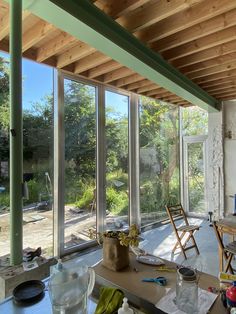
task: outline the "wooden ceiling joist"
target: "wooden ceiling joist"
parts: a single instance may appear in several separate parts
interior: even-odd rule
[[[125,86],[129,84],[131,84],[135,82],[139,82],[143,80],[144,80],[144,78],[138,74],[133,74],[127,77],[118,79],[115,83],[114,81],[114,84],[115,86],[121,88],[119,87]]]
[[[142,7],[145,3],[149,2],[149,0],[121,0],[113,2],[105,0],[97,0],[96,2],[95,0],[95,5],[100,9],[113,18],[116,19],[119,17],[135,10],[138,8]]]
[[[134,74],[134,72],[130,69],[123,67],[122,68],[115,70],[109,73],[105,74],[104,75],[102,79],[103,82],[105,83],[109,83],[116,80],[120,79],[120,78],[128,76]]]
[[[151,82],[150,81],[148,85],[145,85],[137,89],[137,93],[141,93],[149,91],[152,89],[156,89],[157,87],[157,85]]]
[[[117,69],[122,68],[122,65],[117,62],[113,60],[111,60],[107,62],[100,65],[89,70],[87,74],[87,77],[92,79],[97,77],[101,75]]]
[[[174,48],[192,41],[211,34],[236,25],[236,18],[235,20],[236,13],[236,9],[232,9],[234,10],[225,13],[193,26],[185,29],[172,35],[159,40],[151,44],[152,49],[157,50],[161,52]]]
[[[60,32],[62,33],[56,37],[57,38],[51,39],[46,43],[44,44],[39,48],[37,50],[37,54],[36,61],[38,62],[42,62],[50,57],[59,53],[60,52],[61,53],[68,49],[71,45],[75,45],[78,40],[74,37],[64,32]],[[64,48],[67,47],[66,49]]]
[[[200,85],[205,89],[213,87],[223,86],[221,85],[226,84],[230,84],[236,80],[236,76],[232,76],[234,75],[231,76],[227,78],[223,78],[212,81],[214,82],[209,82],[201,83]]]
[[[74,73],[78,74],[88,70],[99,65],[103,64],[111,59],[111,58],[97,51],[95,51],[95,52],[81,59],[75,63]]]
[[[185,9],[189,8],[193,5],[204,0],[189,0],[187,3],[186,0],[175,0],[173,1],[159,0],[139,10],[134,11],[117,19],[117,22],[131,32],[135,32],[141,30],[150,26],[172,15],[182,11]]]
[[[190,79],[194,79],[203,77],[208,76],[214,74],[225,72],[232,69],[236,69],[236,61],[232,62],[232,61],[229,63],[223,64],[213,67],[205,69],[200,70],[189,74],[188,76]]]
[[[24,57],[56,67],[84,78],[150,97],[169,101],[179,106],[188,106],[192,103],[198,105],[207,103],[214,107],[217,105],[217,100],[235,98],[236,72],[236,0],[130,0],[87,0],[81,1],[45,0],[43,5],[38,1],[24,0],[24,7],[31,9],[23,12],[23,40],[22,44]],[[0,0],[0,50],[9,51],[9,0]],[[163,55],[154,54],[155,50]],[[142,44],[140,40],[147,45]]]
[[[200,70],[207,69],[218,66],[219,65],[225,64],[229,64],[233,61],[231,60],[236,60],[236,51],[225,55],[221,56],[217,58],[212,59],[205,61],[197,63],[193,65],[188,66],[181,68],[181,72],[187,75],[191,73],[192,73],[196,72]]]
[[[134,91],[144,86],[152,84],[150,81],[150,80],[145,79],[139,82],[132,83],[125,86],[126,89],[130,91]]]
[[[88,1],[76,1],[70,0],[66,1],[60,0],[45,0],[44,6],[39,2],[32,4],[30,1],[30,6],[25,6],[26,10],[30,8],[31,12],[53,24],[60,29],[69,33],[78,39],[92,46],[103,53],[127,67],[157,84],[192,103],[203,107],[210,110],[217,110],[218,101],[205,92],[186,77],[177,71],[162,58],[133,36],[126,30],[108,18],[93,5]],[[170,18],[167,18],[159,22],[161,23]],[[58,56],[58,68],[59,66],[59,58],[62,56]],[[44,10],[46,5],[49,10]],[[211,10],[215,11],[215,7]],[[212,11],[208,14],[212,15]]]
[[[89,55],[95,51],[96,49],[82,42],[78,42],[73,48],[71,48],[62,54],[59,55],[57,59],[57,66],[58,68],[62,68],[69,64],[79,60]]]
[[[220,0],[215,0],[213,1],[205,1],[194,6],[194,10],[191,8],[189,9],[174,15],[149,27],[142,31],[136,32],[136,36],[143,41],[150,43],[155,41],[166,37],[207,20],[225,12],[229,11],[236,8],[236,1]]]
[[[179,58],[187,56],[193,53],[199,52],[206,49],[210,48],[229,42],[233,40],[236,40],[236,26],[234,26],[229,28],[210,35],[200,38],[199,39],[183,45],[179,47],[175,48],[174,48],[163,53],[163,57],[171,61]]]
[[[222,90],[233,89],[233,87],[236,91],[236,80],[234,81],[231,80],[230,82],[221,84],[221,85],[207,87],[206,90],[209,92],[218,91]]]
[[[236,76],[236,69],[233,69],[231,70],[219,73],[208,75],[204,77],[198,78],[194,80],[197,84],[202,84],[217,81],[220,79],[227,79]]]
[[[236,40],[234,40],[229,42],[221,44],[211,48],[183,57],[182,57],[171,62],[174,66],[180,69],[186,66],[192,65],[200,62],[210,60],[236,51]]]
[[[32,28],[31,28],[24,33],[23,32],[22,45],[22,50],[23,52],[30,48],[42,39],[46,37],[49,33],[55,30],[55,28],[53,25],[41,20]]]

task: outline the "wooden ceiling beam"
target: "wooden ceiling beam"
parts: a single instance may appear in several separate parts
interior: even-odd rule
[[[197,39],[211,34],[236,25],[236,9],[224,13],[208,20],[185,29],[172,35],[159,40],[151,44],[151,48],[159,52],[162,52],[170,49],[187,43]]]
[[[146,96],[151,97],[158,94],[159,96],[164,97],[170,95],[171,93],[163,89],[162,90],[159,88],[157,88],[146,92]]]
[[[35,45],[38,42],[44,38],[56,29],[53,25],[46,22],[42,20],[41,20],[38,22],[23,34],[22,41],[22,50],[23,52]]]
[[[63,53],[58,56],[57,61],[57,66],[58,68],[62,68],[69,64],[77,61],[89,55],[95,51],[96,51],[96,49],[80,41],[80,42],[77,43],[77,45]]]
[[[172,16],[143,30],[136,32],[135,35],[141,40],[150,43],[186,29],[214,17],[218,15],[236,8],[236,1],[220,0],[216,0],[212,1],[205,1],[194,6],[194,9],[190,8],[186,10]]]
[[[110,60],[111,60],[111,58],[103,54],[98,51],[95,51],[95,52],[84,58],[80,60],[75,63],[74,73],[78,74],[88,70],[92,68],[102,64]]]
[[[4,37],[6,37],[8,35],[9,31],[10,24],[9,19],[9,12],[7,12],[2,18],[1,16],[0,23],[0,40],[4,39]]]
[[[222,98],[224,99],[226,97],[232,97],[233,100],[233,98],[236,99],[236,91],[234,90],[235,91],[227,92],[222,92],[222,93],[217,95],[217,99],[222,99]],[[214,95],[214,93],[211,94]]]
[[[208,75],[204,77],[202,77],[195,79],[194,80],[195,83],[201,85],[199,84],[203,85],[203,84],[215,81],[218,81],[220,79],[227,79],[236,76],[236,69],[232,69],[234,70],[230,70],[223,72],[215,74]]]
[[[99,0],[95,2],[96,6],[107,14],[115,19],[116,19],[121,16],[133,11],[142,6],[146,3],[150,1],[151,0],[122,0],[111,2],[112,1],[103,0]]]
[[[135,73],[131,70],[131,69],[124,67],[121,68],[110,72],[111,73],[104,74],[102,81],[105,83],[109,83],[116,80],[130,75]]]
[[[144,86],[152,84],[151,83],[151,81],[146,79],[142,80],[142,81],[129,84],[126,86],[125,87],[127,90],[132,91]]]
[[[203,69],[189,74],[188,77],[191,79],[201,78],[202,77],[214,74],[219,74],[222,72],[224,72],[232,69],[236,69],[236,61],[234,61],[229,63],[223,64],[209,68]]]
[[[120,88],[121,87],[132,83],[137,82],[144,80],[144,78],[138,74],[131,74],[133,75],[123,78],[119,79],[115,82],[114,83],[115,86]]]
[[[119,24],[131,32],[135,32],[141,30],[150,26],[168,17],[187,9],[191,8],[192,5],[202,2],[204,0],[188,0],[190,1],[182,0],[175,0],[169,1],[163,0],[159,0],[143,7],[140,11],[139,7],[137,10],[133,11],[128,14],[122,16],[116,20]]]
[[[236,80],[236,76],[232,76],[230,77],[216,80],[212,82],[207,82],[199,85],[201,86],[201,87],[205,89],[205,88],[214,87],[220,86],[225,83],[229,83],[229,84],[235,80]]]
[[[59,53],[59,52],[63,53],[63,50],[67,50],[70,46],[75,44],[75,43],[79,41],[74,37],[64,32],[61,32],[58,36],[53,39],[51,39],[46,43],[41,46],[37,50],[37,55],[36,59],[38,62],[42,62],[48,58]]]
[[[235,52],[236,50],[236,40],[233,40],[233,41],[216,46],[187,56],[183,57],[182,57],[171,62],[173,66],[174,66],[180,69],[186,66],[195,64],[199,62],[209,60],[213,58],[219,57],[229,53]]]
[[[181,68],[181,72],[187,75],[190,73],[196,72],[203,69],[207,69],[212,67],[224,64],[227,64],[232,62],[232,60],[236,60],[236,51],[222,56],[215,58],[202,62],[196,63],[193,65],[191,65],[184,67]]]
[[[229,94],[234,93],[236,94],[236,90],[235,86],[231,86],[227,88],[225,88],[222,90],[223,89],[213,90],[209,93],[215,96],[217,99],[217,95],[221,95],[221,94],[225,93]]]
[[[154,83],[149,81],[149,84],[147,85],[145,85],[137,89],[137,93],[141,93],[146,92],[152,89],[156,89],[158,86],[158,85]],[[161,87],[158,88],[162,89]]]
[[[214,86],[210,86],[206,88],[207,92],[210,92],[208,93],[215,91],[223,90],[231,88],[235,88],[236,91],[236,80],[234,81],[231,80],[230,82],[221,84],[221,85]]]
[[[236,39],[236,26],[234,26],[204,37],[200,38],[199,39],[175,48],[169,50],[164,52],[163,55],[164,58],[170,61],[183,57],[187,56],[193,53],[194,53],[226,43]]]
[[[113,60],[111,60],[98,66],[93,68],[93,69],[88,70],[88,73],[86,75],[87,77],[92,79],[101,75],[107,73],[116,69],[122,68],[123,66],[117,62]]]
[[[218,97],[219,100],[226,101],[235,100],[236,99],[236,95],[232,96],[229,96],[225,97],[227,96],[222,97]]]
[[[10,28],[9,11],[5,13],[3,17],[1,17],[0,22],[0,41],[6,37],[8,34],[9,36]],[[31,13],[28,11],[23,11],[22,16],[22,21],[24,21]]]

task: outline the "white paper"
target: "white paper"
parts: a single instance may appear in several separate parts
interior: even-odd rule
[[[206,314],[211,307],[212,305],[215,301],[217,297],[217,295],[208,291],[202,290],[204,289],[199,288],[198,291],[198,314]],[[174,302],[174,300],[176,296],[176,292],[172,291],[163,297],[156,305],[157,308],[167,313],[172,314],[187,314],[180,310],[179,310]]]

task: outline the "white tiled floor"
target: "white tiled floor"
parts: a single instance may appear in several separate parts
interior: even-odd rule
[[[176,238],[171,225],[169,224],[163,224],[162,226],[143,232],[141,236],[145,240],[140,243],[140,247],[149,253],[169,260],[172,260],[178,263],[192,266],[204,272],[217,276],[219,271],[218,251],[218,247],[213,228],[209,226],[209,222],[201,219],[189,218],[189,222],[192,224],[198,224],[201,226],[200,230],[195,233],[195,238],[199,248],[200,255],[196,255],[196,251],[194,249],[187,251],[188,260],[185,260],[182,254],[178,252],[173,257],[171,252],[175,242]],[[81,256],[68,262],[68,263],[81,262],[92,265],[99,261],[102,257],[102,253],[101,248],[90,253]]]

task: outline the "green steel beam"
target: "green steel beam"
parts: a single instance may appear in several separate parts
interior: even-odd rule
[[[172,66],[165,61],[160,55],[154,52],[141,42],[134,36],[123,28],[111,18],[105,14],[88,0],[79,1],[77,0],[45,0],[41,1],[29,0],[24,0],[25,8],[58,27],[90,45],[124,65],[168,90],[193,104],[213,112],[217,111],[219,102],[207,93]]]
[[[21,57],[22,45],[22,0],[11,0],[10,7],[10,254],[10,259],[11,265],[16,265],[22,263],[22,253],[23,247],[22,242],[22,230],[23,226],[22,215],[22,155],[23,148],[22,135],[22,61]]]

